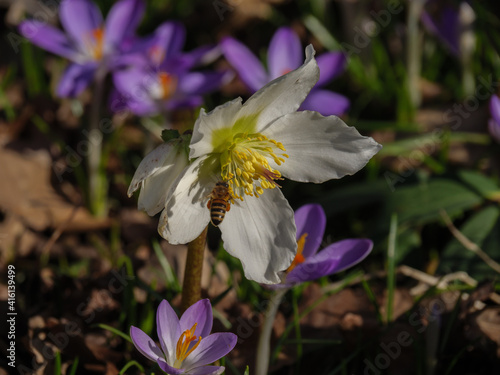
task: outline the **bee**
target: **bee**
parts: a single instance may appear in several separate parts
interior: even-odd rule
[[[215,186],[210,195],[210,199],[207,204],[207,207],[210,211],[211,223],[216,227],[220,225],[225,217],[225,213],[230,210],[230,203],[231,195],[229,189],[229,184],[224,181],[218,181]]]

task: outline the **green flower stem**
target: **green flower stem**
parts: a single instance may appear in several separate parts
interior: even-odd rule
[[[107,203],[106,199],[107,191],[107,185],[106,176],[101,169],[102,167],[102,153],[103,135],[99,129],[100,121],[100,111],[103,100],[105,76],[105,72],[98,72],[95,81],[95,88],[93,94],[90,111],[88,153],[88,177],[89,181],[88,192],[88,205],[91,211],[95,216],[100,217],[106,216],[107,212]]]
[[[268,372],[271,350],[270,352],[270,344],[273,326],[274,321],[280,304],[283,297],[289,289],[286,288],[275,290],[271,296],[264,316],[264,320],[257,347],[256,370],[255,375],[266,375]]]
[[[188,250],[185,269],[182,293],[181,309],[183,313],[189,307],[201,299],[201,281],[205,247],[208,227],[206,227],[198,237],[188,244]]]

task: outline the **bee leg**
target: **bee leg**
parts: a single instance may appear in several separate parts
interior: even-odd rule
[[[211,207],[211,200],[209,200],[207,204],[207,207],[210,211]]]
[[[226,212],[229,212],[230,210],[230,203],[228,202],[226,202]]]

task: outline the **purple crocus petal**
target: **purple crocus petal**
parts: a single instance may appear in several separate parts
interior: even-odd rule
[[[139,352],[149,359],[156,362],[158,358],[163,358],[163,354],[161,350],[149,336],[137,327],[131,326],[130,331],[130,335],[133,343]]]
[[[114,4],[106,18],[105,31],[104,35],[106,47],[114,50],[118,49],[125,37],[133,35],[143,15],[145,7],[145,3],[141,0],[121,0]]]
[[[159,26],[155,32],[152,46],[155,46],[152,48],[157,48],[159,53],[162,54],[164,59],[169,59],[179,54],[184,46],[186,36],[186,32],[185,28],[183,24],[179,22],[166,22]]]
[[[221,49],[219,45],[206,45],[197,48],[189,52],[183,54],[183,58],[189,61],[191,66],[204,65],[209,64],[217,59],[222,53]]]
[[[61,3],[60,10],[60,20],[65,30],[74,41],[78,42],[82,50],[86,50],[93,31],[102,27],[103,22],[102,15],[97,5],[90,1],[86,0],[66,0]]]
[[[350,105],[349,99],[341,95],[327,90],[317,89],[313,89],[309,94],[302,104],[299,110],[309,110],[318,112],[324,116],[335,115],[339,116],[347,112]]]
[[[125,98],[130,101],[135,101],[142,102],[151,100],[148,88],[157,83],[157,77],[156,73],[148,70],[136,69],[133,68],[129,69],[125,69],[118,71],[113,74],[113,79],[115,86]]]
[[[97,66],[94,62],[83,64],[79,64],[73,63],[66,69],[61,78],[57,90],[57,95],[61,97],[74,97],[81,93],[85,88],[89,86],[93,79]]]
[[[129,67],[133,67],[137,69],[150,69],[150,63],[147,57],[142,53],[127,53],[121,54],[113,54],[108,56],[106,60],[106,65],[109,71],[115,71],[128,68]]]
[[[138,116],[152,116],[157,114],[161,112],[161,104],[153,100],[133,100],[132,98],[121,95],[117,96],[119,97],[114,97],[111,106],[112,111],[116,113],[123,111],[129,111],[134,114]]]
[[[189,375],[218,375],[223,373],[226,367],[222,366],[203,366],[191,370],[189,371]]]
[[[305,262],[298,265],[294,268],[287,274],[285,282],[282,284],[277,284],[288,288],[297,284],[303,283],[303,282],[315,280],[319,278],[330,274],[330,271],[335,264],[335,260],[325,260],[321,262],[317,262],[313,259],[309,257],[310,261],[306,260]]]
[[[490,133],[490,134],[496,141],[500,143],[500,124],[494,120],[492,119],[490,119],[488,123],[488,129]]]
[[[230,37],[225,37],[220,44],[224,55],[229,62],[238,73],[241,79],[253,92],[257,91],[265,85],[270,80],[262,64],[257,58],[245,45]]]
[[[318,66],[320,70],[320,76],[318,81],[315,87],[320,87],[328,83],[344,71],[347,61],[343,53],[341,52],[329,52],[323,54],[316,59]]]
[[[194,72],[184,75],[178,83],[178,87],[180,91],[189,95],[190,94],[201,95],[215,90],[220,87],[223,81],[227,79],[228,73],[226,72]]]
[[[295,221],[297,229],[297,241],[303,234],[307,234],[305,243],[302,254],[306,259],[316,253],[320,246],[323,238],[326,225],[326,216],[322,207],[317,204],[307,204],[295,211]]]
[[[199,107],[203,104],[203,97],[195,95],[193,96],[189,96],[181,98],[173,98],[168,100],[165,104],[168,111],[178,110],[185,109],[191,109]]]
[[[182,332],[180,328],[179,320],[175,312],[166,300],[163,300],[158,307],[156,319],[158,337],[163,351],[168,361],[172,363],[175,361],[176,349],[177,342]]]
[[[450,51],[452,53],[457,56],[460,54],[459,49],[459,14],[458,10],[450,6],[445,6],[434,18],[429,12],[424,9],[421,15],[421,20],[424,26],[428,31],[437,36]]]
[[[494,95],[490,98],[489,106],[490,112],[493,119],[497,124],[500,124],[500,99],[498,96]]]
[[[160,71],[167,72],[172,75],[179,76],[187,74],[192,67],[192,62],[188,59],[184,58],[184,55],[179,55],[168,59],[164,59],[159,66],[158,70]]]
[[[298,35],[289,27],[282,27],[276,31],[270,43],[268,51],[268,67],[270,75],[270,80],[277,78],[301,66],[303,61],[303,49]]]
[[[339,272],[355,265],[363,260],[371,252],[373,245],[372,241],[368,239],[347,239],[332,244],[295,267],[287,276],[286,283],[295,284],[316,279],[320,277]]]
[[[185,311],[180,320],[180,328],[181,332],[191,329],[196,322],[197,326],[194,335],[196,336],[200,336],[203,338],[209,336],[212,329],[213,320],[212,309],[209,299],[204,299],[197,302],[191,306]]]
[[[198,346],[186,359],[183,364],[183,368],[190,370],[212,363],[224,356],[233,349],[237,342],[237,336],[232,333],[226,332],[224,333],[215,333],[205,338],[203,338]]]
[[[185,373],[185,371],[186,370],[182,369],[175,368],[171,366],[162,358],[158,358],[157,361],[156,361],[160,368],[166,373],[172,375],[179,375]]]
[[[73,61],[77,58],[78,53],[74,48],[71,42],[63,32],[53,27],[48,25],[44,22],[34,21],[23,21],[19,26],[20,33],[34,44],[48,51],[66,58]]]

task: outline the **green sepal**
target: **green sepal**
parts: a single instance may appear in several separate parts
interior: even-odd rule
[[[165,143],[169,142],[170,140],[175,139],[180,137],[180,134],[178,130],[172,129],[163,129],[162,132],[161,137]]]

